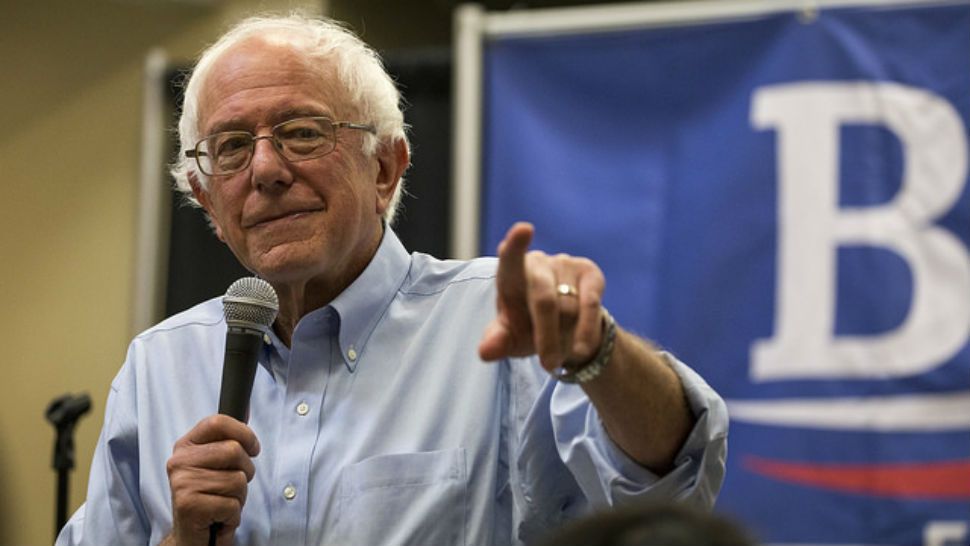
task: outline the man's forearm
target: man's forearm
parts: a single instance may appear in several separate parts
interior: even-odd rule
[[[666,361],[650,343],[622,329],[618,329],[614,351],[610,361],[599,376],[583,384],[583,388],[596,408],[611,439],[628,455],[640,464],[660,475],[672,469],[675,457],[689,434],[694,422],[680,379]]]

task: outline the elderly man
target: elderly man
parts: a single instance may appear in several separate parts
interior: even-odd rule
[[[280,311],[260,355],[248,423],[215,414],[226,327],[219,298],[168,319],[137,337],[111,387],[103,430],[93,462],[87,500],[59,537],[58,544],[207,544],[212,537],[219,545],[390,544],[510,544],[527,542],[564,521],[594,509],[646,498],[672,498],[710,508],[723,478],[727,420],[723,402],[692,370],[616,325],[600,304],[605,280],[597,265],[586,259],[528,251],[533,228],[525,223],[512,226],[494,258],[455,263],[406,252],[390,227],[409,157],[398,93],[374,52],[351,33],[331,22],[291,17],[246,20],[203,53],[187,86],[180,127],[182,158],[174,170],[179,187],[205,209],[217,235],[246,267],[273,285],[279,296]]]

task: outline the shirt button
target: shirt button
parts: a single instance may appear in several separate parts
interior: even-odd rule
[[[296,408],[297,413],[302,416],[303,416],[307,415],[310,409],[309,405],[305,402],[300,402]]]
[[[283,490],[283,495],[286,500],[293,500],[296,496],[297,492],[295,487],[291,485],[287,485]]]
[[[357,354],[356,350],[354,348],[350,348],[347,353],[347,357],[352,361],[356,360],[358,355]]]
[[[270,334],[264,334],[263,339],[264,344],[269,345],[271,345],[272,341],[269,335]]]

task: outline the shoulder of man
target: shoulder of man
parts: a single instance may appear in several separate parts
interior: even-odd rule
[[[401,288],[402,292],[415,295],[430,294],[442,291],[452,286],[467,284],[479,284],[485,286],[493,284],[497,266],[497,259],[489,257],[466,260],[442,260],[423,253],[413,253],[410,268],[407,278]]]
[[[190,308],[175,314],[167,318],[137,335],[135,339],[147,339],[170,332],[178,331],[188,327],[220,327],[224,323],[223,306],[221,300],[223,296],[217,296],[196,305]]]

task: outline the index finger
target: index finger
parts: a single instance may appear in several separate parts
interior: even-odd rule
[[[234,440],[239,443],[250,456],[257,456],[260,450],[260,444],[254,432],[248,425],[229,416],[216,414],[202,420],[179,440],[180,443],[205,444],[213,442],[228,440]]]
[[[507,232],[505,238],[498,247],[498,255],[499,261],[497,273],[497,280],[500,292],[505,284],[511,282],[518,286],[525,286],[525,256],[534,235],[534,227],[528,222],[517,222]]]

